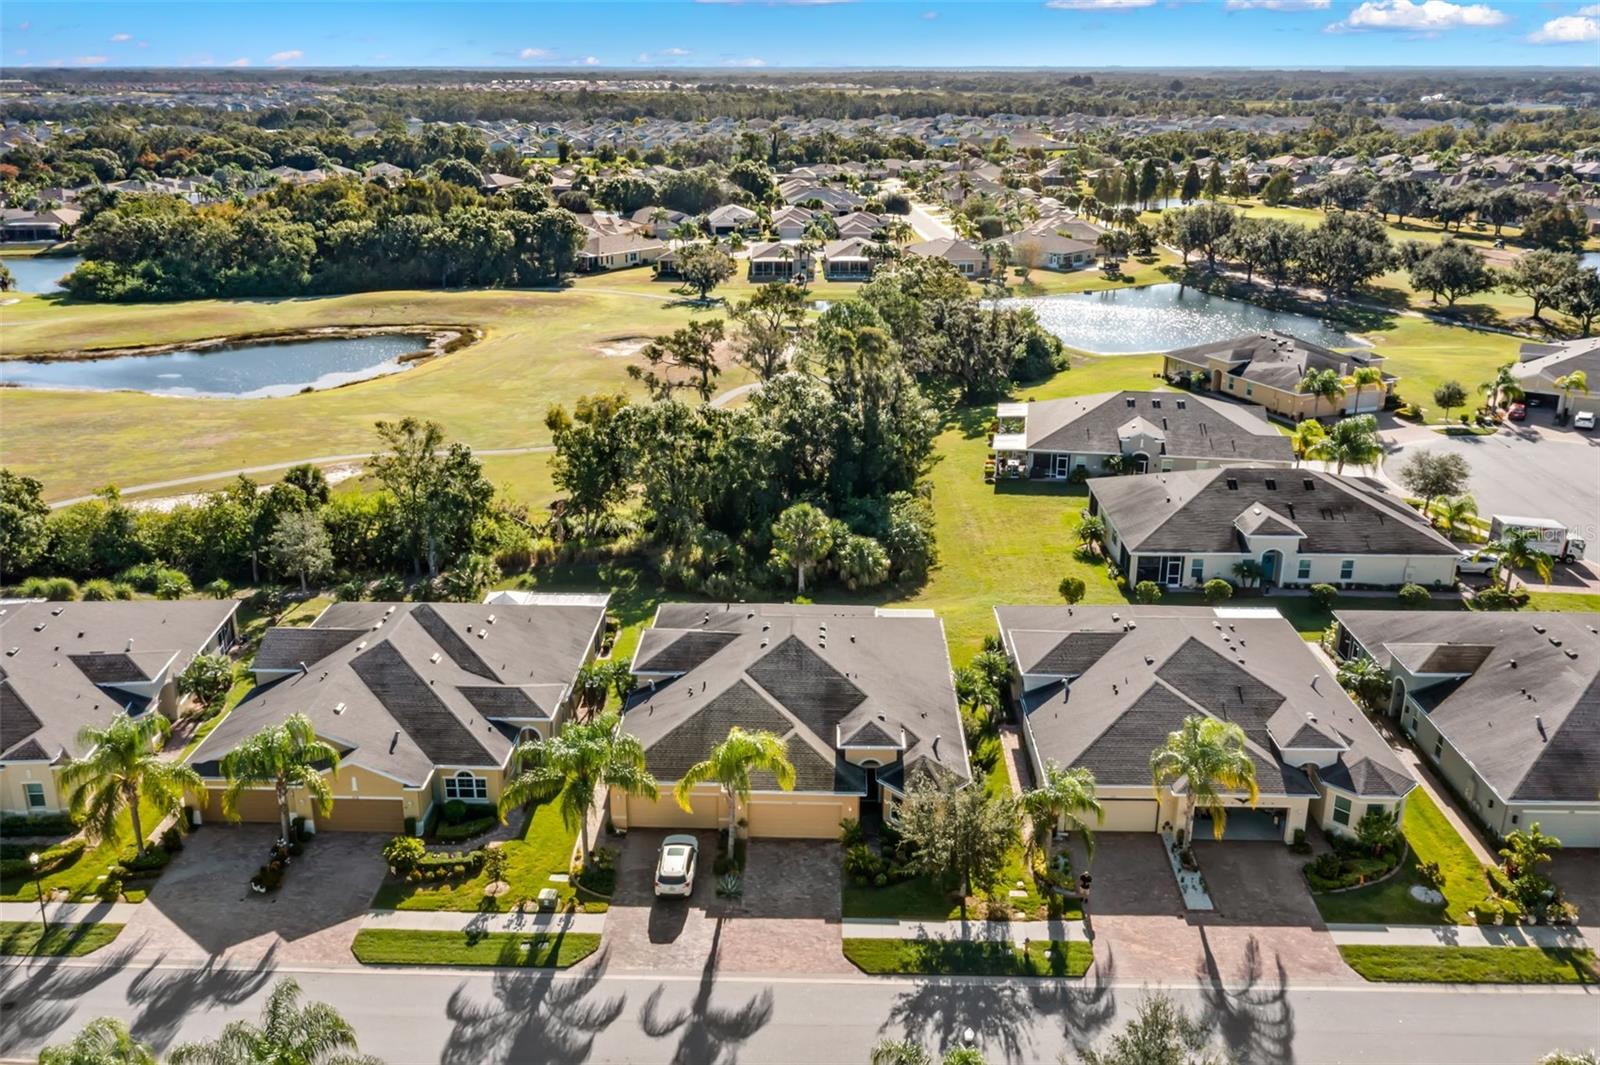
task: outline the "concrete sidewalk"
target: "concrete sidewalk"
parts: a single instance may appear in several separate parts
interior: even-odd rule
[[[603,931],[606,914],[564,913],[559,912],[529,913],[516,912],[488,913],[449,911],[415,911],[373,910],[362,919],[361,928],[472,932],[483,933],[496,932],[519,933],[564,932],[599,933]]]
[[[1589,945],[1581,928],[1541,926],[1409,925],[1335,924],[1327,928],[1338,945],[1436,946],[1486,947],[1505,946],[1551,948],[1581,948]]]
[[[124,924],[138,912],[143,904],[94,902],[83,903],[46,902],[45,911],[50,924],[116,923]],[[11,901],[0,903],[0,921],[13,922],[39,922],[40,916],[38,902]]]
[[[1021,943],[1025,940],[1063,940],[1088,938],[1082,921],[992,921],[988,920],[922,921],[887,918],[844,918],[841,923],[843,938],[966,940]]]

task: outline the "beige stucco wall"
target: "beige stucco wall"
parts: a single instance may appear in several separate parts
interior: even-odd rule
[[[66,801],[57,784],[55,769],[41,762],[32,764],[26,763],[12,763],[0,768],[0,809],[7,813],[57,813],[65,808]],[[24,783],[39,783],[43,785],[45,807],[38,809],[28,807],[24,793]]]
[[[725,828],[727,821],[726,803],[717,787],[708,785],[697,788],[691,797],[692,811],[685,811],[677,802],[668,783],[660,782],[658,797],[653,800],[612,789],[609,798],[612,824],[620,830],[635,828]]]
[[[840,834],[840,822],[847,818],[856,820],[859,816],[859,799],[853,796],[783,794],[755,794],[744,811],[749,821],[748,832],[752,838],[792,838],[837,839]]]
[[[1355,826],[1371,807],[1381,807],[1402,817],[1405,800],[1365,800],[1354,794],[1322,783],[1322,794],[1311,800],[1307,809],[1307,822],[1321,828],[1325,833],[1354,836]],[[1340,796],[1350,801],[1351,807],[1348,823],[1343,826],[1334,820],[1335,798]]]

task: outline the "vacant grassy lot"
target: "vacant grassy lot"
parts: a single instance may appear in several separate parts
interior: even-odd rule
[[[1411,851],[1399,873],[1378,885],[1347,891],[1313,896],[1325,921],[1332,923],[1413,924],[1469,924],[1468,911],[1489,895],[1483,866],[1427,794],[1418,787],[1407,796],[1402,827]],[[1422,884],[1418,871],[1419,862],[1437,862],[1445,879],[1440,889],[1446,899],[1442,907],[1423,903],[1410,894],[1411,887]]]
[[[591,933],[524,934],[510,933],[468,934],[459,932],[369,928],[358,931],[352,944],[352,953],[362,964],[381,965],[568,968],[594,953],[600,947],[601,935]]]
[[[42,957],[46,956],[75,957],[86,955],[102,948],[117,938],[124,926],[110,923],[57,924],[51,927],[48,935],[43,934],[41,925],[37,921],[25,922],[0,922],[0,955]]]
[[[1093,963],[1093,948],[1088,942],[1041,941],[1030,943],[1026,951],[1010,943],[904,939],[844,938],[843,945],[844,956],[864,972],[875,975],[967,975],[1045,977],[1082,977]]]
[[[1348,965],[1369,982],[1388,982],[1499,984],[1592,984],[1600,981],[1593,950],[1583,949],[1519,947],[1341,946],[1339,951]]]

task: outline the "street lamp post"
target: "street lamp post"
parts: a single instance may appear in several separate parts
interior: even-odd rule
[[[49,926],[42,889],[42,881],[39,875],[40,854],[33,852],[27,857],[34,876],[36,891],[40,912],[43,935],[48,936]]]

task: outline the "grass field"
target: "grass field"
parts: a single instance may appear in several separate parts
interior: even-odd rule
[[[1039,941],[1030,943],[1026,951],[1010,943],[904,939],[845,938],[842,945],[845,957],[864,972],[874,975],[972,975],[1038,977],[1082,977],[1093,963],[1093,948],[1088,942]]]
[[[1469,924],[1468,911],[1489,894],[1483,866],[1425,792],[1418,787],[1406,798],[1402,828],[1411,850],[1400,872],[1378,885],[1347,891],[1313,896],[1325,921],[1332,923],[1387,924]],[[1417,871],[1419,862],[1438,862],[1445,881],[1440,889],[1446,900],[1442,907],[1423,903],[1410,894],[1410,888],[1422,883]]]
[[[89,954],[110,944],[122,931],[124,925],[108,923],[57,924],[52,926],[47,936],[38,922],[8,922],[0,922],[0,955],[8,956],[55,957],[77,957]]]
[[[115,864],[124,849],[132,850],[133,836],[130,815],[125,812],[118,817],[116,831],[99,842],[93,842],[75,859],[42,878],[42,889],[47,896],[57,892],[65,892],[70,902],[93,898],[109,867]],[[0,882],[0,902],[32,902],[36,897],[34,878],[24,877]],[[153,804],[145,800],[141,805],[142,828],[151,835],[164,814]],[[130,890],[126,901],[140,901],[143,897],[143,891]]]
[[[544,968],[568,968],[594,953],[600,947],[601,935],[592,933],[536,934],[500,933],[474,934],[457,932],[367,928],[357,932],[351,948],[356,960],[367,965],[454,966]]]
[[[1339,950],[1346,963],[1366,980],[1376,982],[1492,984],[1593,984],[1600,981],[1593,950],[1583,949],[1519,947],[1341,946]]]

